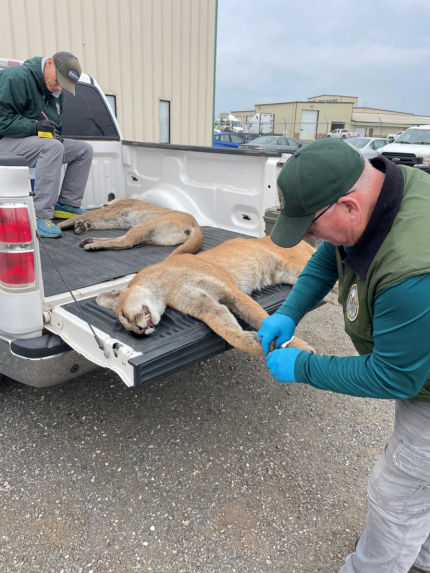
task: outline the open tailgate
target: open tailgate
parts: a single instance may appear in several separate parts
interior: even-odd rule
[[[140,336],[125,330],[112,310],[100,307],[95,302],[97,294],[103,290],[126,287],[135,272],[164,259],[174,249],[169,247],[146,246],[125,251],[102,251],[90,253],[76,247],[82,237],[68,231],[65,236],[68,247],[61,258],[61,266],[67,274],[66,281],[78,300],[80,309],[75,302],[70,302],[70,296],[63,296],[64,303],[52,304],[56,297],[50,285],[61,283],[45,253],[41,248],[42,267],[47,280],[45,288],[52,296],[47,299],[51,321],[44,325],[50,331],[58,335],[75,350],[97,365],[109,368],[117,373],[128,386],[139,386],[167,376],[232,348],[229,344],[202,322],[168,307],[151,336]],[[275,285],[253,294],[253,298],[270,314],[280,306],[292,289],[287,285]],[[227,240],[245,235],[203,226],[204,242],[201,250],[207,250]],[[44,241],[57,265],[59,243]],[[82,311],[104,345],[104,351],[100,349],[89,326],[82,316]],[[121,235],[124,231],[110,231],[103,234]],[[107,264],[110,268],[109,275],[102,275]],[[74,264],[76,271],[71,273]]]

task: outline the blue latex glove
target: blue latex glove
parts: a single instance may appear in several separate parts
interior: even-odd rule
[[[263,320],[260,329],[257,333],[257,337],[262,339],[262,348],[266,355],[269,353],[269,346],[272,340],[276,339],[277,347],[279,347],[284,343],[288,341],[292,338],[297,324],[288,316],[280,313],[276,313]]]
[[[268,367],[273,377],[279,382],[296,382],[294,374],[294,368],[296,357],[302,351],[299,349],[294,347],[292,348],[283,348],[275,350],[268,355],[266,361]]]

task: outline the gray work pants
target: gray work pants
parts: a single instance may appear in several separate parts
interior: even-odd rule
[[[92,162],[93,148],[85,142],[71,139],[64,139],[64,143],[50,138],[40,138],[36,136],[32,136],[24,138],[13,138],[3,137],[0,141],[0,152],[10,152],[26,157],[29,167],[36,168],[34,205],[37,217],[52,219],[56,201],[74,207],[80,207],[85,190]],[[60,191],[61,169],[63,164],[67,164],[66,172]]]
[[[430,403],[413,400],[400,400],[395,402],[395,416],[394,431],[384,451],[377,461],[368,481],[368,511],[365,530],[361,536],[355,552],[348,556],[339,573],[407,573],[413,564],[425,571],[430,571]]]

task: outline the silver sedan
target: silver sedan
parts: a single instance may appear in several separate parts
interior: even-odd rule
[[[257,150],[272,151],[288,153],[295,153],[303,145],[293,139],[282,136],[262,136],[253,140],[246,144],[240,145],[238,149],[246,149]]]
[[[390,143],[388,139],[372,137],[362,137],[358,138],[350,138],[347,140],[348,144],[352,145],[358,149],[363,156],[369,159],[377,157],[377,150],[381,148]]]

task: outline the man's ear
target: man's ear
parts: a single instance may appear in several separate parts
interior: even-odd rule
[[[347,210],[349,218],[352,220],[358,219],[362,212],[359,202],[353,197],[346,196],[339,199],[338,201],[343,203],[343,207]]]
[[[108,293],[103,293],[98,296],[96,300],[96,302],[99,306],[112,309],[118,298],[121,292],[120,290],[115,290]]]

